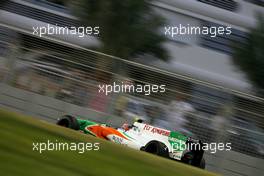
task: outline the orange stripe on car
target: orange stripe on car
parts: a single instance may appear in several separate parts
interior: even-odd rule
[[[100,138],[107,139],[107,136],[113,134],[128,140],[127,137],[126,137],[121,133],[117,130],[113,128],[109,127],[107,127],[99,125],[95,125],[93,126],[87,127],[87,130],[91,131],[93,133],[98,137]]]

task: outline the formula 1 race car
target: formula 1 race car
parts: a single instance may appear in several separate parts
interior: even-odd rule
[[[118,144],[124,145],[135,149],[140,150],[151,153],[185,163],[201,168],[205,169],[205,161],[203,157],[204,152],[202,148],[203,144],[200,140],[195,140],[180,133],[175,131],[171,131],[146,124],[141,120],[137,120],[133,125],[125,124],[120,128],[116,128],[110,127],[104,124],[101,124],[87,120],[84,120],[74,116],[66,115],[58,120],[57,125],[63,126],[69,128],[80,131],[84,133],[108,140]]]

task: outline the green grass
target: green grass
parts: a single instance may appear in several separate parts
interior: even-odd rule
[[[108,176],[114,175],[117,176],[136,176],[140,175],[151,176],[157,176],[161,175],[172,176],[199,176],[206,175],[210,176],[215,174],[167,159],[161,158],[144,152],[138,151],[119,145],[74,131],[41,121],[37,119],[0,110],[0,173],[4,176],[10,175],[27,176],[33,175],[34,176],[49,176],[54,175],[58,176],[79,175]],[[55,142],[65,142],[69,143],[74,142],[89,142],[91,143],[100,142],[100,151],[86,151],[85,153],[81,154],[75,151],[45,151],[41,154],[37,151],[33,151],[33,142],[47,142],[47,140]]]

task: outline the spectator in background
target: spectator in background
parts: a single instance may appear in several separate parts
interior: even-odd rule
[[[232,114],[232,110],[231,105],[222,105],[219,109],[217,114],[213,117],[212,122],[210,128],[211,126],[212,131],[214,131],[214,139],[216,142],[220,142],[224,141],[225,137],[226,130],[228,129],[229,121],[230,118]]]
[[[169,129],[175,131],[188,132],[184,127],[187,122],[186,115],[188,113],[195,111],[195,110],[191,104],[186,101],[186,96],[182,95],[178,95],[176,98],[176,100],[174,100],[170,103],[167,111],[168,115],[167,120],[169,124]]]
[[[85,106],[87,104],[88,94],[87,85],[85,83],[86,79],[85,78],[85,72],[79,70],[75,72],[74,77],[75,79],[73,87],[73,93],[74,101],[73,103],[80,106]]]
[[[223,107],[221,107],[220,109],[219,107],[218,113],[213,117],[211,126],[210,126],[213,130],[218,131],[220,131],[224,129],[224,124],[225,126],[226,120],[225,115]]]
[[[119,116],[124,116],[124,112],[127,108],[128,103],[128,99],[124,92],[119,92],[117,96],[118,96],[115,104],[115,114]],[[126,85],[130,86],[134,84],[135,83],[131,80],[126,78],[125,80],[124,78],[123,82],[121,78],[121,82],[123,83],[123,86],[127,86]]]
[[[93,94],[88,104],[88,107],[93,109],[94,110],[101,112],[105,112],[106,113],[108,109],[108,104],[111,99],[111,94],[106,95],[105,92],[99,92],[99,89],[97,85],[110,84],[110,77],[112,76],[105,74],[107,73],[101,72],[97,72],[96,75],[96,80],[95,85],[96,85],[93,90],[92,93]]]
[[[115,106],[115,114],[119,116],[123,116],[123,113],[126,108],[127,108],[128,98],[126,96],[122,95],[120,95],[117,100]]]

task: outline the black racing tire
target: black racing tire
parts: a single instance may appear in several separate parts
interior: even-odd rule
[[[205,169],[206,163],[205,164],[205,159],[203,157],[200,163],[199,168],[204,169]]]
[[[193,152],[189,152],[185,153],[181,160],[181,162],[192,165],[199,168],[204,169],[205,169],[205,164],[206,166],[205,159],[203,157],[199,160],[201,161],[194,161],[193,158],[194,160],[193,154],[194,156]],[[190,158],[192,159],[187,159]]]
[[[166,145],[158,141],[151,141],[142,149],[146,152],[154,154],[160,156],[164,157],[169,158],[169,154],[168,149]]]
[[[57,125],[66,127],[67,128],[73,129],[75,130],[79,130],[80,128],[80,127],[76,118],[70,115],[65,115],[57,121]]]

